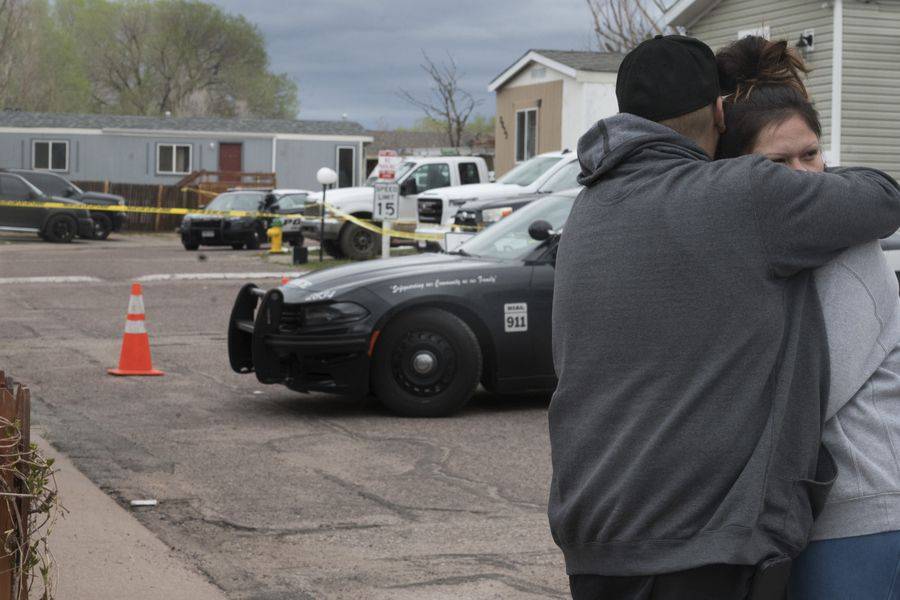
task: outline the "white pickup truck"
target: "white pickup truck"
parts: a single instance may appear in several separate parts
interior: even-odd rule
[[[457,210],[466,203],[472,201],[541,193],[545,184],[552,179],[557,172],[573,162],[577,161],[577,154],[568,150],[541,154],[519,164],[494,183],[456,187],[446,187],[434,189],[419,195],[418,204],[417,233],[442,235],[451,230]],[[436,248],[444,244],[420,243],[420,247]]]
[[[444,188],[449,186],[466,188],[489,181],[488,168],[483,158],[470,156],[413,156],[404,158],[396,173],[396,180],[400,186],[400,216],[397,228],[402,228],[403,221],[409,223],[411,231],[415,225],[417,214],[416,200],[422,193],[435,188]],[[336,258],[347,257],[358,260],[375,257],[380,250],[381,242],[379,235],[330,214],[326,210],[323,247],[328,254]],[[371,219],[374,200],[374,184],[377,179],[374,172],[363,186],[330,190],[326,194],[326,203],[341,211],[363,219]],[[305,237],[318,240],[321,223],[322,192],[309,195],[302,223],[302,230]]]

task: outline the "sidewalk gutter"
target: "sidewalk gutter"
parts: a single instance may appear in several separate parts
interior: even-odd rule
[[[68,511],[65,517],[59,519],[49,539],[49,545],[59,569],[56,597],[67,600],[226,600],[226,596],[203,576],[190,568],[167,546],[79,471],[67,457],[61,454],[33,430],[30,437],[45,455],[55,459],[56,479],[61,502]]]

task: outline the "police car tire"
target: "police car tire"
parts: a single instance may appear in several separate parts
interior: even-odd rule
[[[443,417],[457,412],[469,401],[477,388],[482,372],[482,352],[476,336],[470,327],[460,318],[444,310],[433,308],[424,308],[403,314],[388,324],[377,343],[371,374],[373,392],[384,405],[397,414],[410,417]],[[411,343],[434,349],[445,348],[449,356],[444,357],[440,351],[437,366],[442,369],[449,366],[441,361],[449,359],[452,367],[449,381],[436,393],[421,394],[410,391],[409,386],[400,381],[405,377],[398,372],[404,356],[403,347]]]
[[[199,243],[197,242],[192,242],[184,241],[183,239],[182,243],[185,250],[190,251],[195,251],[199,249]]]
[[[261,244],[259,232],[253,231],[248,238],[245,245],[248,250],[254,250],[259,249]]]

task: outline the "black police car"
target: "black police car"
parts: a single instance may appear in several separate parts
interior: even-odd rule
[[[52,172],[21,169],[9,169],[5,171],[18,175],[49,196],[71,199],[88,205],[119,206],[124,206],[125,202],[122,196],[106,193],[85,191],[64,177]],[[122,230],[126,219],[126,212],[96,210],[89,212],[94,224],[91,232],[79,236],[100,240],[106,240],[111,232]]]
[[[279,383],[300,392],[321,391],[359,395],[371,392],[387,407],[403,415],[429,417],[447,415],[463,407],[479,384],[499,393],[552,389],[556,382],[551,359],[550,332],[554,266],[559,231],[566,220],[578,190],[572,191],[539,199],[470,239],[451,254],[425,254],[342,266],[310,274],[268,291],[249,283],[241,289],[233,308],[227,337],[231,367],[240,374],[254,372],[261,383]]]
[[[180,228],[182,243],[186,250],[197,250],[200,245],[229,245],[236,249],[258,249],[267,238],[267,230],[272,224],[273,218],[254,215],[228,217],[211,214],[196,213],[185,215]],[[283,242],[302,246],[304,240],[300,227],[303,212],[309,192],[305,190],[285,190],[232,190],[217,196],[205,209],[212,211],[232,211],[282,213]]]
[[[200,245],[218,246],[229,245],[236,249],[258,249],[267,236],[266,235],[270,220],[253,215],[235,217],[198,213],[184,215],[180,229],[182,243],[185,249],[190,251],[198,249]],[[228,211],[265,212],[274,201],[274,197],[267,191],[251,190],[241,190],[222,193],[206,206],[205,210],[216,211]]]

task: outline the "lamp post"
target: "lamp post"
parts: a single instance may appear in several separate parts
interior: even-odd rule
[[[335,171],[326,167],[322,167],[316,173],[317,180],[322,186],[322,200],[320,216],[320,239],[319,258],[320,264],[323,260],[324,234],[325,209],[326,203],[325,204],[327,186],[331,185],[337,182],[338,177]]]

